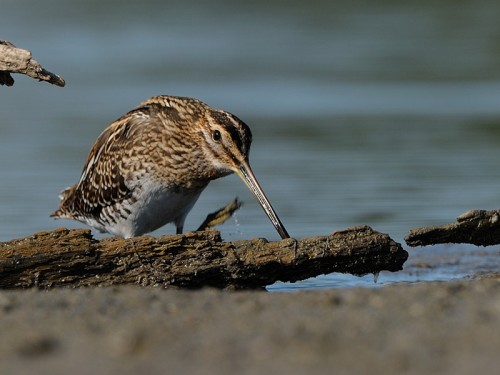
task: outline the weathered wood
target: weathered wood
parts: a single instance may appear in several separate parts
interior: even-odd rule
[[[108,238],[99,241],[93,238],[89,230],[70,230],[63,228],[50,232],[42,232],[26,238],[0,243],[0,288],[61,287],[103,286],[117,284],[134,284],[155,286],[197,288],[207,286],[222,288],[260,288],[278,281],[296,281],[326,273],[337,272],[357,274],[376,273],[383,270],[400,271],[408,256],[407,252],[387,235],[377,232],[366,226],[361,226],[335,232],[328,236],[267,242],[264,238],[245,241],[223,242],[218,231],[193,232],[182,235],[157,237],[145,236],[129,239]]]
[[[456,222],[440,226],[417,228],[410,231],[405,238],[406,243],[411,247],[448,243],[467,243],[476,245],[485,246],[500,244],[500,211],[496,210],[489,211],[483,210],[471,210],[459,216]]]
[[[36,60],[32,59],[32,55],[31,52],[23,49],[17,48],[11,43],[6,41],[0,40],[0,85],[12,86],[15,82],[10,73],[19,73],[27,75],[33,78],[48,82],[61,87],[65,87],[65,81],[59,76],[44,69]]]
[[[231,218],[235,211],[236,211],[241,207],[243,203],[236,197],[229,204],[222,208],[212,213],[208,214],[206,218],[198,228],[196,231],[204,231],[224,223],[230,218]]]

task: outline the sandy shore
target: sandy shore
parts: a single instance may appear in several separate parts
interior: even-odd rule
[[[198,291],[166,290],[134,287],[13,291],[0,291],[0,374],[130,374],[144,373],[215,374],[253,374],[276,373],[299,374],[393,374],[408,373],[471,374],[481,370],[481,374],[497,373],[500,366],[500,281],[488,280],[389,286],[377,289],[339,289],[290,293]]]

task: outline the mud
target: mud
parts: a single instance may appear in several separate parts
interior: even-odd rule
[[[134,287],[95,288],[11,291],[0,291],[0,374],[134,374],[138,373],[241,374],[285,373],[290,374],[401,374],[441,373],[448,374],[495,373],[500,367],[500,280],[494,276],[484,279],[467,281],[393,285],[375,289],[358,288],[309,291],[290,293],[244,292],[227,292],[210,289],[192,291]]]

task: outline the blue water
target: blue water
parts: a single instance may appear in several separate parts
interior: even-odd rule
[[[493,1],[396,2],[391,1],[317,2],[281,1],[262,2],[224,1],[207,2],[33,1],[5,0],[0,13],[1,37],[31,51],[44,67],[63,76],[68,84],[62,89],[17,75],[14,88],[0,87],[0,242],[61,226],[83,227],[70,221],[55,221],[47,216],[57,207],[59,190],[77,181],[89,149],[106,125],[148,97],[159,94],[194,96],[213,106],[229,110],[249,124],[255,136],[250,158],[255,174],[293,237],[322,235],[354,225],[367,224],[401,242],[410,228],[448,223],[469,209],[497,209],[500,201],[500,46],[500,3]],[[428,249],[411,249],[404,273],[380,273],[377,284],[464,278],[483,271],[481,259],[489,259],[490,271],[498,268],[498,248],[478,249],[472,246],[439,246]],[[234,175],[211,183],[186,221],[186,229],[196,228],[206,215],[238,196],[245,203],[234,219],[219,228],[226,240],[260,237],[276,240],[278,235],[242,182]],[[290,285],[276,284],[277,289],[339,286],[374,285],[371,274],[362,278],[334,274]],[[167,226],[154,234],[174,233],[173,226]],[[422,255],[430,266],[419,269]]]

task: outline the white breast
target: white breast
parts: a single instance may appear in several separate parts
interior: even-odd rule
[[[165,187],[153,180],[142,183],[139,190],[134,191],[134,200],[132,204],[125,202],[122,206],[115,210],[115,217],[116,223],[111,223],[106,226],[105,231],[117,236],[128,238],[141,235],[155,230],[168,223],[174,222],[177,227],[182,227],[185,219],[187,215],[194,205],[204,188],[184,190]],[[104,215],[108,214],[103,212]]]

